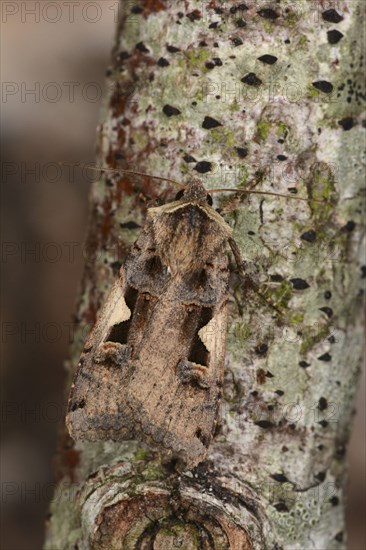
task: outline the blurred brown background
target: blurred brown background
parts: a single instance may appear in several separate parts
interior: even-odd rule
[[[53,460],[59,424],[63,419],[65,371],[63,366],[72,336],[72,318],[84,261],[83,240],[87,225],[89,183],[76,171],[69,177],[55,166],[59,160],[93,161],[94,157],[95,130],[99,120],[105,73],[108,66],[118,12],[118,0],[91,2],[1,2],[2,44],[1,74],[2,84],[2,225],[3,235],[2,258],[2,429],[1,452],[2,520],[2,550],[40,550],[42,546],[44,522],[53,489]],[[364,522],[365,450],[365,385],[363,377],[358,396],[357,412],[349,454],[350,468],[350,486],[348,512],[349,550],[363,550],[366,546]]]

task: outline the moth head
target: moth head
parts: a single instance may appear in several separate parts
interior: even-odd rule
[[[206,203],[212,206],[212,198],[210,194],[206,190],[202,183],[199,179],[193,179],[187,184],[185,188],[180,190],[176,195],[175,200],[179,200],[193,202],[202,203]]]

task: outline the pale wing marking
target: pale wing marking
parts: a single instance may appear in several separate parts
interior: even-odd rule
[[[119,286],[117,291],[119,295],[118,296],[114,306],[113,311],[110,317],[109,321],[110,327],[126,321],[130,319],[131,315],[131,311],[127,305],[124,296],[123,291],[123,287]]]

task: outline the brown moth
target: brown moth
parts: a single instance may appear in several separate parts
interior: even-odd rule
[[[249,193],[268,195],[309,202],[305,198],[249,189],[218,189],[207,191],[199,180],[193,180],[186,186],[163,177],[151,176],[156,179],[169,181],[182,188],[174,202],[148,209],[146,223],[140,235],[130,250],[84,347],[70,392],[66,422],[71,438],[91,441],[136,439],[180,462],[185,468],[192,468],[205,458],[215,430],[223,386],[229,272],[227,250],[229,244],[241,274],[252,289],[265,299],[256,285],[247,275],[230,227],[211,206],[211,193],[222,192]],[[126,170],[96,169],[102,171],[142,175],[148,174]]]
[[[210,205],[210,197],[200,181],[193,180],[179,193],[176,201],[157,207],[149,208],[144,228],[129,252],[92,331],[85,344],[71,389],[66,422],[71,438],[85,440],[139,440],[167,455],[178,459],[188,468],[192,468],[205,458],[215,430],[223,384],[229,274],[227,248],[232,232],[231,228]]]

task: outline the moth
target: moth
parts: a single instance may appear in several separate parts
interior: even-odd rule
[[[212,198],[199,180],[194,179],[181,190],[173,202],[148,209],[146,222],[139,237],[131,247],[83,349],[70,392],[66,422],[71,438],[78,440],[138,440],[165,455],[176,459],[190,470],[205,458],[215,431],[223,387],[229,272],[227,249],[230,245],[238,262],[238,251],[232,238],[232,229],[212,206]]]

